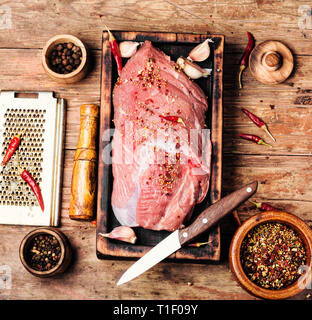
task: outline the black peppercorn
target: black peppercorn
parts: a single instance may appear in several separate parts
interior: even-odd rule
[[[51,269],[56,266],[58,262],[60,257],[61,249],[58,241],[53,235],[48,235],[44,236],[40,235],[39,237],[35,237],[29,244],[29,251],[26,257],[27,263],[28,261],[29,266],[36,270],[42,271],[46,271]]]
[[[63,74],[66,74],[71,72],[78,68],[81,63],[82,52],[80,47],[76,46],[72,43],[64,43],[55,45],[48,59],[51,69],[55,72]]]

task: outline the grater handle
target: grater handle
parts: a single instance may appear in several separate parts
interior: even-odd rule
[[[99,109],[97,105],[89,104],[85,104],[80,107],[80,123],[79,138],[74,160],[72,176],[71,194],[70,201],[69,217],[74,220],[82,220],[89,221],[93,219],[95,209],[96,189],[96,184],[97,156],[96,145],[98,126],[98,119]]]

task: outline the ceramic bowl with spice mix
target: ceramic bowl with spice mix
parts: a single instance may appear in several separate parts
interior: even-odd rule
[[[21,261],[25,268],[32,274],[39,277],[50,277],[63,272],[66,270],[70,263],[72,255],[71,247],[68,240],[62,232],[53,228],[47,227],[48,228],[43,227],[34,230],[25,236],[21,243],[19,251]]]
[[[77,37],[70,35],[63,34],[52,37],[44,46],[42,54],[42,65],[46,73],[53,79],[58,82],[68,84],[80,81],[86,76],[88,69],[88,60],[86,47]]]
[[[312,267],[311,255],[312,253],[312,232],[309,226],[302,220],[294,215],[285,212],[275,211],[270,211],[266,212],[262,212],[250,218],[241,225],[236,232],[232,240],[229,253],[229,260],[231,269],[240,285],[252,294],[265,299],[285,299],[293,296],[301,292],[308,286],[311,275]]]

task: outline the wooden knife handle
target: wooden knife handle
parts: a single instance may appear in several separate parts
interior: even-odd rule
[[[71,192],[69,214],[69,218],[76,220],[84,220],[89,221],[93,219],[95,208],[96,190],[97,152],[96,148],[98,120],[99,109],[97,105],[89,104],[85,104],[80,106],[80,127],[78,143],[75,155],[72,176]]]
[[[245,201],[253,195],[257,189],[258,183],[259,182],[255,181],[228,195],[209,207],[201,213],[191,225],[183,229],[179,230],[179,236],[180,244],[182,245],[190,241],[211,227],[215,224],[226,215],[236,208],[240,204]]]

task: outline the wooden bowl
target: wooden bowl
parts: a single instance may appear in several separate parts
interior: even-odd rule
[[[246,220],[237,230],[231,242],[229,254],[229,261],[231,269],[237,280],[240,285],[249,292],[254,295],[266,299],[284,299],[289,298],[299,293],[305,289],[304,285],[309,283],[309,279],[312,269],[312,261],[311,257],[312,253],[312,232],[309,226],[301,219],[289,213],[277,211],[269,211],[267,212],[262,212]],[[309,272],[305,271],[303,273],[298,279],[298,280],[291,285],[283,289],[277,290],[272,290],[263,288],[257,285],[248,278],[243,269],[240,258],[241,248],[242,243],[247,234],[255,227],[260,224],[266,223],[267,222],[279,222],[289,226],[296,231],[303,241],[306,251],[307,259],[305,264]]]
[[[76,37],[71,35],[63,34],[61,35],[57,35],[51,38],[45,45],[43,49],[42,56],[42,65],[45,71],[51,78],[60,83],[69,84],[77,82],[81,80],[86,76],[88,69],[88,60],[87,51],[85,45]],[[52,70],[49,64],[49,60],[48,59],[55,45],[62,43],[66,43],[70,42],[77,46],[81,48],[82,54],[82,59],[80,64],[78,68],[67,74],[61,74],[56,72]]]
[[[46,227],[41,227],[43,228],[38,228],[32,231],[24,237],[21,243],[19,250],[20,259],[25,268],[32,274],[36,276],[44,278],[47,277],[51,277],[64,272],[69,265],[72,257],[72,252],[71,247],[68,240],[63,233],[58,230],[54,228]],[[61,249],[61,256],[56,266],[46,271],[39,271],[29,266],[27,259],[27,253],[30,248],[29,247],[32,240],[37,236],[41,235],[45,235],[47,234],[54,236],[58,241],[60,245]]]

